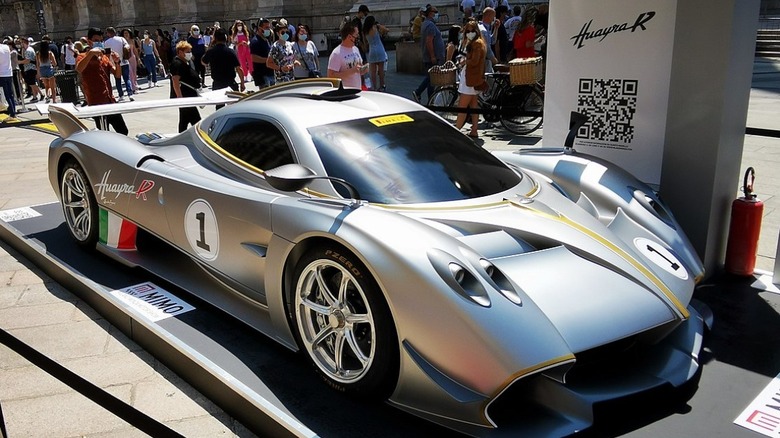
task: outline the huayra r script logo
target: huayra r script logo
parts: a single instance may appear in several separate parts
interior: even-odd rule
[[[657,14],[651,11],[642,13],[638,16],[635,22],[631,25],[627,22],[620,24],[615,24],[592,31],[590,30],[593,19],[583,25],[579,33],[571,38],[574,42],[574,46],[578,49],[582,48],[587,40],[599,38],[599,42],[603,41],[609,35],[621,32],[628,31],[635,32],[637,29],[646,30],[645,24],[653,18]]]

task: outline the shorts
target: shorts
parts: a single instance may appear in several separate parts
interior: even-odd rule
[[[263,88],[275,85],[275,79],[274,75],[260,75],[254,76],[253,74],[253,81],[255,85],[259,88]]]
[[[41,78],[52,78],[54,75],[54,68],[51,66],[40,66],[39,68],[40,70]]]
[[[37,79],[36,81],[37,74],[37,70],[33,69],[31,70],[26,70],[23,72],[23,76],[25,84],[29,86],[33,86],[37,85]]]
[[[474,88],[466,85],[465,71],[465,67],[461,69],[459,76],[458,92],[461,94],[472,95],[477,95],[478,93]]]

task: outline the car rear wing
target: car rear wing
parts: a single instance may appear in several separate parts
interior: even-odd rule
[[[61,137],[66,138],[74,133],[89,130],[79,119],[101,117],[117,114],[125,114],[163,108],[175,108],[236,103],[240,98],[232,93],[228,94],[229,89],[222,89],[204,93],[197,97],[193,97],[170,99],[162,99],[146,101],[137,101],[91,106],[79,106],[72,103],[42,104],[35,105],[40,114],[47,116],[55,125]]]
[[[55,125],[62,138],[66,138],[74,133],[89,130],[79,119],[101,117],[117,114],[126,114],[164,108],[175,108],[230,104],[244,100],[261,100],[283,94],[301,94],[313,97],[328,98],[332,94],[347,94],[351,95],[361,90],[343,89],[341,80],[334,78],[311,78],[282,83],[251,93],[244,93],[233,91],[228,88],[203,93],[196,97],[125,102],[111,104],[88,106],[79,106],[72,103],[42,104],[36,106],[40,114],[48,116]],[[322,86],[330,86],[330,90],[322,90]],[[305,88],[312,88],[312,92],[307,94]]]
[[[162,99],[146,101],[139,101],[89,106],[77,106],[72,103],[38,104],[37,108],[40,114],[48,116],[52,108],[58,108],[66,111],[78,119],[104,116],[116,114],[123,114],[146,111],[152,109],[190,107],[210,105],[227,104],[236,102],[240,99],[231,93],[227,94],[226,89],[222,89],[205,93],[197,97],[192,97],[172,99]]]

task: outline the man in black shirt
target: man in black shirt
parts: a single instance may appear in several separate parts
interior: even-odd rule
[[[243,75],[238,58],[235,52],[227,47],[227,35],[225,29],[219,28],[214,32],[214,45],[203,55],[202,62],[205,65],[211,65],[212,89],[217,90],[229,87],[235,91],[238,87],[243,93],[245,90],[245,86],[243,82]],[[242,79],[237,85],[235,79],[237,74]],[[215,109],[219,109],[225,105],[217,105]]]
[[[256,30],[256,35],[250,40],[250,49],[253,65],[253,72],[252,74],[255,85],[260,89],[270,86],[275,84],[274,72],[266,64],[267,58],[269,54],[271,46],[270,38],[272,33],[269,19],[261,18]]]
[[[367,60],[367,57],[365,52],[366,46],[366,37],[363,31],[363,26],[365,19],[369,13],[369,8],[365,5],[360,5],[357,14],[351,19],[352,23],[357,27],[359,34],[358,39],[354,43],[358,48],[362,59],[365,64]]]
[[[201,85],[199,75],[192,62],[193,57],[191,44],[183,40],[176,45],[176,55],[171,62],[170,66],[171,80],[170,98],[197,97],[198,94],[197,90]],[[196,107],[179,108],[179,132],[185,131],[190,124],[194,125],[202,119]]]

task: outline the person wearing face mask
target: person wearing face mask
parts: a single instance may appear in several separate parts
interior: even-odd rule
[[[156,42],[151,37],[148,31],[145,31],[143,40],[141,41],[141,45],[143,57],[143,63],[148,72],[147,75],[147,88],[156,87],[157,85],[157,63],[159,62],[160,58]]]
[[[27,87],[28,93],[33,97],[30,101],[30,103],[34,103],[44,99],[44,96],[37,85],[37,76],[38,72],[36,62],[36,53],[34,49],[30,44],[29,40],[23,38],[21,41],[23,59],[17,62],[24,67],[22,72],[24,81]]]
[[[253,64],[253,78],[255,86],[261,89],[275,84],[274,72],[267,67],[267,60],[271,47],[271,42],[272,34],[270,21],[262,17],[258,23],[256,34],[252,39],[250,43],[250,51]]]
[[[368,64],[363,64],[362,58],[356,44],[359,39],[359,34],[357,26],[354,22],[348,21],[343,24],[340,31],[341,44],[334,49],[329,56],[328,67],[328,77],[337,78],[341,79],[344,87],[355,88],[361,89],[361,75],[367,72],[368,68]]]
[[[308,25],[303,24],[299,24],[296,36],[296,41],[293,45],[296,60],[300,61],[298,65],[294,67],[294,75],[295,79],[302,79],[307,78],[320,77],[319,60],[319,54],[315,44],[309,39],[310,29]]]
[[[105,54],[103,43],[103,31],[98,28],[89,28],[87,35],[89,49],[78,56],[76,62],[76,71],[81,75],[81,85],[88,105],[98,105],[115,103],[112,91],[110,76],[117,78],[121,75],[121,69],[119,65],[119,56],[115,51],[109,55]],[[96,117],[95,122],[98,129],[104,129],[103,122],[113,127],[117,133],[127,135],[129,131],[121,114],[113,114],[102,117]],[[109,126],[105,126],[106,131]]]
[[[190,35],[187,39],[187,41],[192,47],[192,53],[194,65],[196,70],[199,73],[201,85],[205,83],[205,75],[206,71],[205,67],[201,62],[202,58],[205,53],[207,45],[203,35],[202,36],[198,25],[192,25],[190,31]]]
[[[294,67],[302,65],[295,57],[292,44],[289,40],[290,37],[289,30],[286,25],[278,24],[275,28],[277,39],[271,47],[266,63],[267,67],[274,71],[275,79],[276,83],[294,81]]]
[[[462,31],[464,35],[465,49],[466,56],[460,73],[459,88],[458,86],[459,95],[458,108],[478,108],[478,99],[477,97],[478,91],[474,89],[485,82],[484,73],[484,65],[485,61],[486,45],[478,28],[476,21],[470,20],[464,24]],[[476,113],[471,113],[471,129],[468,135],[474,139],[478,139],[478,129],[479,115]],[[464,126],[466,119],[466,112],[459,112],[457,117],[455,126],[460,129]]]
[[[231,33],[232,42],[235,46],[241,67],[243,71],[242,81],[246,82],[249,80],[249,76],[253,75],[253,68],[251,55],[249,45],[249,35],[248,31],[241,20],[236,20],[232,28]]]
[[[176,46],[176,55],[170,65],[171,81],[170,98],[197,97],[198,95],[197,89],[201,87],[200,77],[193,63],[194,56],[192,52],[193,48],[188,41],[181,41]],[[186,130],[189,124],[194,125],[201,119],[198,109],[195,107],[186,107],[184,108],[179,108],[179,119],[178,132],[182,132]]]
[[[236,53],[227,46],[227,33],[225,29],[217,28],[214,33],[214,44],[203,56],[202,63],[211,67],[212,90],[217,90],[228,88],[235,90],[245,91],[245,86],[243,81],[239,81],[237,86],[235,76],[241,77],[242,71]],[[223,105],[217,105],[216,110],[220,109]]]

